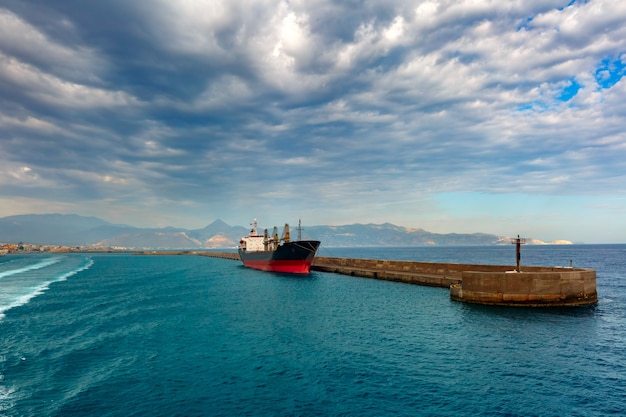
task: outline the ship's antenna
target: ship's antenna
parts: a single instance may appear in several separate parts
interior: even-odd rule
[[[302,239],[302,234],[301,219],[299,219],[298,228],[298,241],[301,241]]]

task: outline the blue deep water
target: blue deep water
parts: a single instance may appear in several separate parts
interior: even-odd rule
[[[563,309],[500,308],[451,302],[448,290],[316,272],[306,277],[250,270],[233,261],[196,256],[135,256],[127,254],[10,255],[0,258],[0,416],[537,416],[605,416],[626,414],[626,245],[577,245],[569,246],[524,246],[521,264],[580,266],[596,268],[599,303],[591,307]],[[510,247],[321,249],[321,255],[446,262],[514,264],[515,246]]]

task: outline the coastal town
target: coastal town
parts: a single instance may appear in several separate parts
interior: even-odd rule
[[[50,245],[22,243],[0,243],[0,257],[7,254],[34,253],[77,253],[92,252],[96,253],[109,252],[121,252],[128,251],[128,248],[114,247],[106,247],[94,245],[82,246]]]

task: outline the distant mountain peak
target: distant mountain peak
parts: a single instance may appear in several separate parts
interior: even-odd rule
[[[159,228],[139,228],[131,226],[112,224],[99,218],[82,216],[74,214],[39,214],[37,215],[22,215],[0,218],[0,243],[14,243],[21,242],[37,244],[70,245],[90,245],[99,243],[103,246],[177,248],[198,248],[235,247],[241,238],[249,232],[248,228],[240,226],[230,226],[221,219],[217,219],[204,228],[191,230],[171,227]],[[399,226],[387,222],[382,224],[356,224],[336,226],[309,226],[304,229],[304,238],[319,240],[327,247],[400,246],[450,246],[495,245],[510,244],[510,238],[481,233],[464,234],[454,233],[432,233],[422,229]],[[528,238],[528,244],[539,244],[544,242]],[[550,242],[554,244],[564,244],[572,242],[561,240]]]
[[[207,227],[218,227],[216,226],[222,227],[227,226],[225,227],[230,227],[229,225],[220,219],[218,219],[214,221]]]

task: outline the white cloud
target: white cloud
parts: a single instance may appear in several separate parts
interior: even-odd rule
[[[519,189],[535,196],[624,194],[626,81],[613,78],[626,49],[626,5],[604,0],[565,4],[562,0],[492,1],[366,1],[358,7],[328,0],[186,1],[103,5],[103,11],[128,18],[120,38],[79,4],[67,10],[48,5],[64,23],[53,22],[57,35],[28,15],[5,10],[0,17],[0,80],[6,88],[0,94],[0,119],[5,175],[35,184],[44,180],[50,188],[61,187],[68,199],[105,200],[112,206],[127,204],[126,213],[138,213],[143,203],[152,210],[160,204],[168,216],[175,216],[175,201],[188,201],[186,217],[197,207],[196,218],[249,215],[234,208],[255,194],[259,206],[280,216],[297,209],[314,211],[322,223],[339,223],[339,219],[400,219],[418,227],[420,216],[438,219],[431,199],[439,193],[473,190],[487,196]],[[579,88],[567,101],[562,98],[565,89]]]
[[[62,107],[75,107],[80,108],[129,106],[138,104],[136,99],[120,91],[110,91],[66,81],[53,75],[43,72],[35,67],[0,53],[0,79],[20,89],[22,94],[51,105]]]
[[[229,74],[225,74],[210,81],[205,91],[197,97],[194,103],[194,108],[202,110],[207,110],[232,107],[241,105],[254,99],[255,95],[252,89],[245,79]]]
[[[172,51],[205,55],[219,55],[228,53],[220,46],[216,34],[236,23],[237,2],[194,0],[182,0],[172,3],[163,1],[157,6],[144,11],[149,15],[148,21],[152,23],[154,33],[163,43],[163,47]]]
[[[99,83],[100,74],[106,66],[105,61],[98,56],[92,49],[81,45],[70,47],[53,40],[41,31],[10,11],[0,9],[0,51],[4,51],[4,60],[9,56],[14,56],[16,61],[21,61],[24,67],[34,66],[47,68],[49,72],[65,78]],[[70,32],[74,29],[66,22]]]

